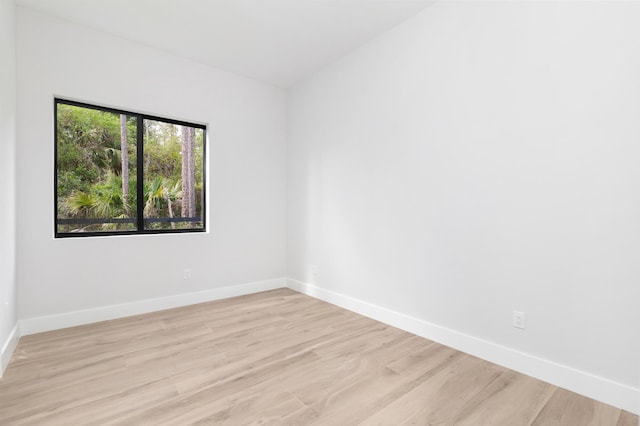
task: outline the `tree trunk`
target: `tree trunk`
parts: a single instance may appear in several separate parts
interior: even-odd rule
[[[182,128],[182,209],[181,213],[182,217],[194,218],[195,214],[195,159],[195,129],[184,125]],[[194,223],[189,221],[189,227],[193,227]]]
[[[172,202],[168,194],[167,188],[163,186],[163,193],[165,194],[165,198],[168,205],[168,210],[169,218],[173,218],[174,217],[172,207]],[[175,222],[170,222],[171,229],[175,229]]]
[[[196,215],[196,200],[195,177],[195,128],[189,127],[189,174],[190,193],[189,206],[189,217],[194,218]],[[191,221],[191,228],[196,224]]]
[[[128,211],[129,179],[128,162],[128,145],[127,136],[126,115],[122,114],[120,115],[121,135],[121,165],[122,191],[123,207],[126,215]]]

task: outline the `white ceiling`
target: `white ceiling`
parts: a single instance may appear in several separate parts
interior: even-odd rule
[[[435,0],[163,0],[17,0],[18,5],[34,9],[128,39],[178,54],[191,59],[279,86],[288,86],[417,13]]]

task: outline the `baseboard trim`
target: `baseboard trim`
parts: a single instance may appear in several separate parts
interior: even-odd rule
[[[8,365],[11,358],[17,346],[19,340],[21,336],[19,323],[16,323],[2,347],[2,351],[0,353],[0,379],[3,375],[5,370]]]
[[[64,313],[24,319],[20,320],[20,330],[23,335],[27,335],[109,320],[163,310],[211,301],[244,295],[286,287],[286,278],[281,278],[267,280],[206,290],[132,302]]]
[[[287,287],[291,289],[349,310],[472,355],[541,380],[636,414],[640,414],[640,390],[620,383],[525,353],[435,324],[372,304],[338,293],[292,279],[287,279]]]

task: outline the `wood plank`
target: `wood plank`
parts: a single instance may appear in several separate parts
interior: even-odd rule
[[[23,337],[0,383],[0,425],[230,424],[325,425],[375,424],[544,425],[592,425],[637,426],[639,417],[572,393],[287,289],[271,291]]]
[[[432,377],[410,391],[392,401],[383,409],[366,420],[362,425],[389,424],[453,424],[456,414],[460,412],[466,404],[499,376],[505,370],[495,365],[471,356],[463,356],[452,363]]]
[[[640,426],[640,420],[638,416],[633,414],[626,411],[622,411],[619,418],[617,423],[616,426]]]
[[[564,389],[556,389],[552,397],[532,424],[538,426],[549,425],[549,426],[562,425],[591,426],[608,425],[615,425],[620,415],[620,410],[610,406],[602,404],[583,396]]]
[[[470,401],[465,406],[455,418],[455,423],[461,425],[482,425],[486,424],[515,426],[520,425],[531,425],[534,420],[555,391],[556,387],[525,375],[508,370],[486,387]]]

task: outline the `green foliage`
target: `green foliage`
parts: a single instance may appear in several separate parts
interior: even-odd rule
[[[137,133],[135,116],[128,117],[126,123],[129,178],[128,187],[128,199],[123,200],[122,181],[122,165],[120,116],[114,113],[57,103],[57,174],[58,218],[62,219],[133,219],[136,214],[136,162],[137,152],[136,143]],[[144,131],[144,212],[146,218],[166,218],[180,216],[182,201],[182,180],[181,126],[157,121],[146,120]],[[201,212],[201,196],[203,188],[203,132],[196,129],[195,158],[196,174],[195,185],[198,195],[196,199],[196,211]],[[62,232],[135,229],[135,222],[131,220],[130,223],[104,223],[84,225],[63,225]],[[165,229],[191,226],[186,222],[172,223],[151,223],[147,226],[154,229]]]
[[[121,174],[120,127],[119,115],[113,113],[63,104],[57,104],[57,146],[58,196],[63,197],[69,196],[73,191],[88,191],[92,185],[104,179],[110,173]],[[130,120],[127,124],[128,144],[129,157],[135,159],[135,121]],[[135,162],[130,160],[129,169],[133,169]]]

